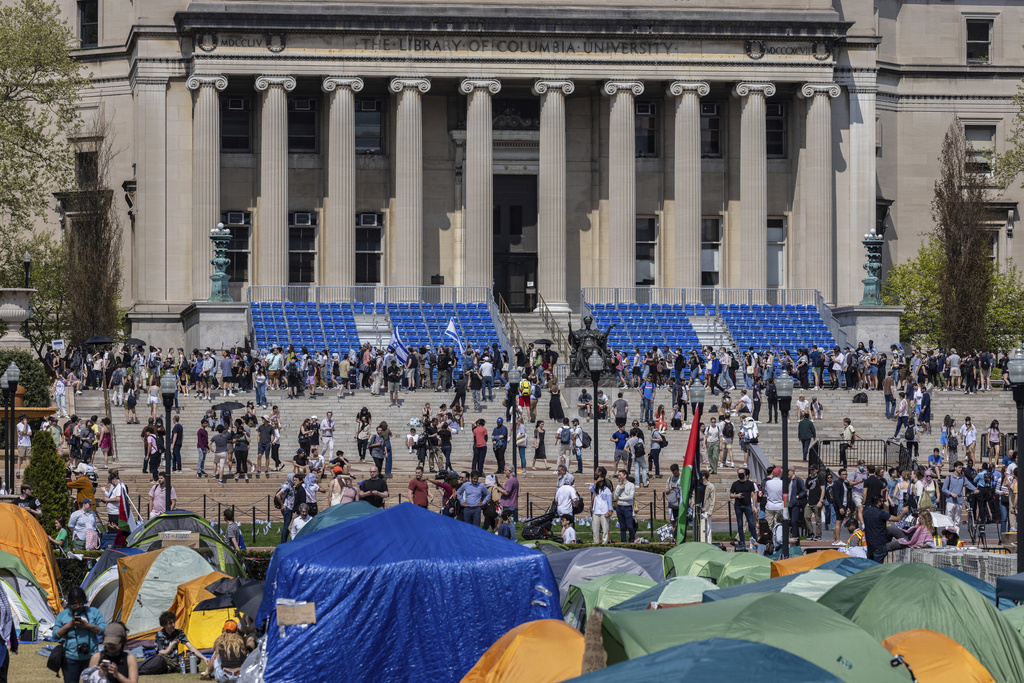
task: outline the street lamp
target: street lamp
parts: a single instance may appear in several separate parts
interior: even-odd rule
[[[4,373],[3,390],[4,398],[9,400],[9,411],[6,416],[7,441],[8,469],[7,473],[9,486],[13,488],[13,482],[15,475],[15,441],[16,437],[15,414],[15,398],[20,376],[20,370],[16,364],[12,362]]]
[[[0,389],[2,389],[3,403],[3,422],[6,435],[5,443],[4,462],[4,478],[9,495],[14,493],[13,470],[11,465],[12,435],[10,428],[8,401],[9,390],[8,389],[8,374],[6,369],[0,378]]]
[[[776,380],[776,387],[780,410],[782,417],[782,465],[783,487],[784,511],[782,524],[783,528],[782,558],[789,558],[789,545],[790,521],[788,517],[788,502],[787,498],[789,491],[788,458],[788,428],[793,389],[793,379],[784,367]]]
[[[599,418],[597,401],[598,385],[601,375],[605,367],[605,362],[603,356],[596,349],[591,352],[588,360],[588,364],[593,384],[594,392],[592,399],[591,408],[594,415],[594,435],[592,440],[594,449],[594,468],[595,474],[599,464]]]
[[[31,254],[26,250],[23,255],[24,273],[24,287],[29,290],[30,287],[30,278],[31,258]],[[28,319],[23,324],[23,336],[28,337]]]
[[[518,449],[518,426],[517,411],[519,395],[519,384],[522,378],[521,372],[517,366],[512,365],[508,371],[507,375],[509,382],[509,399],[511,406],[511,427],[513,448],[512,461],[512,468],[513,472],[519,470],[516,461],[519,454]],[[521,462],[523,468],[525,471],[525,462]]]
[[[1021,465],[1020,451],[1021,436],[1024,431],[1024,351],[1018,348],[1013,357],[1009,360],[1007,365],[1009,378],[1013,386],[1013,397],[1017,410],[1017,427],[1016,442],[1017,468],[1015,472],[1015,479],[1018,488],[1016,530],[1017,538],[1017,573],[1024,572],[1024,554],[1021,550],[1021,536],[1024,530],[1024,488],[1020,485]]]
[[[171,472],[172,466],[171,443],[171,411],[173,407],[176,388],[176,378],[169,367],[161,377],[160,382],[161,393],[165,410],[165,512],[169,512],[171,508]]]

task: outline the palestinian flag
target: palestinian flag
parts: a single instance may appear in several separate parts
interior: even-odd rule
[[[115,547],[125,547],[127,537],[138,527],[138,522],[133,515],[131,511],[126,488],[122,485],[122,494],[119,498],[119,503],[118,526],[115,542]]]
[[[682,470],[680,474],[680,502],[679,515],[683,518],[678,521],[676,533],[676,539],[677,545],[686,542],[687,522],[687,510],[691,492],[695,479],[695,466],[699,445],[699,438],[700,406],[695,406],[694,412]]]

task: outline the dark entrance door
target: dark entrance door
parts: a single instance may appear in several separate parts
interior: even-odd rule
[[[536,305],[535,294],[537,290],[537,177],[532,175],[494,175],[493,256],[494,286],[495,297],[502,296],[512,312],[532,311]]]

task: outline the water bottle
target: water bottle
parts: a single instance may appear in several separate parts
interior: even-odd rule
[[[192,674],[198,674],[198,660],[195,654],[189,654],[189,672]]]
[[[179,665],[181,675],[186,673],[186,667],[185,658],[181,656],[179,656]]]

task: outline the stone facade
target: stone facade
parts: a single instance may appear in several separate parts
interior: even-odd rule
[[[533,287],[553,310],[578,308],[581,287],[631,287],[642,281],[660,287],[813,288],[836,306],[860,301],[864,234],[877,225],[885,228],[887,265],[913,257],[931,223],[929,206],[942,137],[954,114],[963,118],[977,144],[1001,150],[1013,115],[1012,97],[1022,74],[1022,8],[1004,3],[791,0],[682,3],[657,0],[627,11],[610,0],[571,5],[455,1],[442,3],[244,2],[98,0],[97,38],[74,53],[92,73],[94,88],[84,96],[83,117],[110,122],[119,153],[110,177],[126,184],[125,301],[137,335],[163,346],[184,342],[183,310],[210,295],[210,228],[223,219],[238,237],[233,247],[236,298],[252,285],[492,286],[519,309],[536,306]],[[1019,189],[993,203],[993,245],[1000,261],[1017,256],[1013,235]],[[60,0],[68,17],[84,37],[82,3]]]

